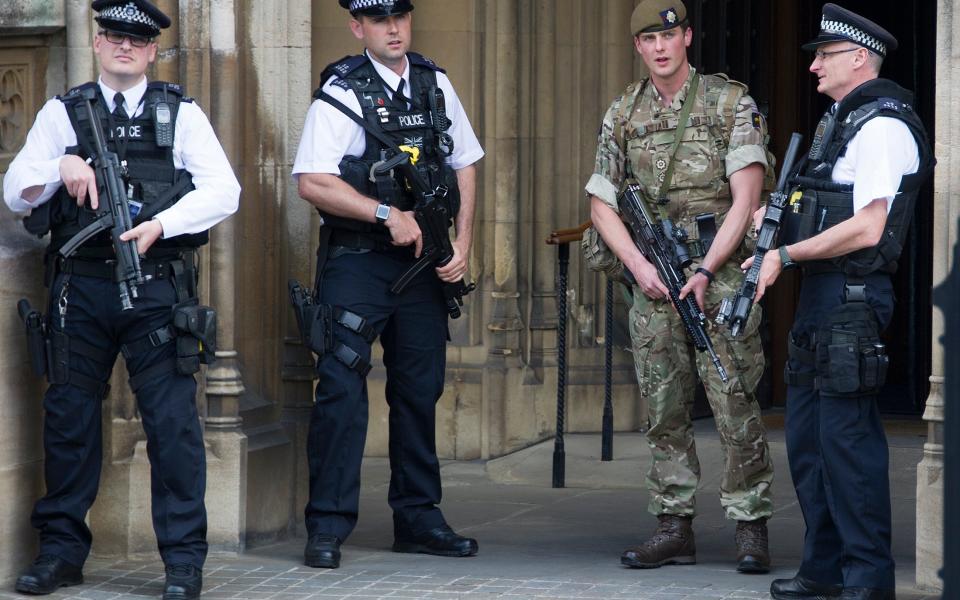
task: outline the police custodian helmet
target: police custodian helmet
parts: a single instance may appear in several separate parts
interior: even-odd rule
[[[823,8],[819,36],[802,46],[804,50],[814,50],[817,46],[838,41],[849,41],[864,47],[884,57],[890,52],[897,48],[898,43],[895,37],[882,27],[871,21],[846,9],[831,3],[826,3]]]
[[[632,34],[657,32],[667,30],[681,25],[686,22],[686,9],[682,0],[644,0],[637,5],[632,14],[630,25]]]
[[[410,0],[339,0],[339,4],[353,15],[361,14],[369,16],[387,16],[401,14],[412,11],[414,7]]]
[[[160,34],[160,30],[169,27],[171,23],[170,18],[147,0],[94,0],[92,4],[92,9],[99,12],[95,19],[103,29],[146,38],[153,38]]]

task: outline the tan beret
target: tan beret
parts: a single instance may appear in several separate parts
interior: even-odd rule
[[[631,19],[631,32],[636,35],[642,32],[654,32],[667,30],[680,25],[686,20],[686,8],[681,0],[642,0],[633,11]]]

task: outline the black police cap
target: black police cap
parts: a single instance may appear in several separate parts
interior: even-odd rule
[[[149,38],[155,37],[160,34],[160,30],[170,27],[171,22],[170,18],[147,0],[94,0],[91,7],[99,13],[95,19],[104,29],[137,36]]]
[[[822,13],[821,28],[818,36],[801,47],[805,50],[814,50],[817,46],[838,41],[848,41],[856,43],[885,57],[887,53],[896,49],[898,45],[896,38],[886,30],[870,20],[839,6],[828,2],[823,8]]]
[[[405,13],[414,10],[414,6],[410,0],[339,0],[339,4],[344,8],[350,11],[351,14],[361,14],[369,16],[387,16]]]

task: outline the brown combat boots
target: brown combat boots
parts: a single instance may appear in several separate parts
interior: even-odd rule
[[[634,568],[657,568],[664,565],[674,564],[687,565],[696,563],[696,552],[691,517],[662,514],[658,516],[659,524],[653,536],[647,541],[639,546],[627,549],[621,556],[621,563],[626,566]]]
[[[770,562],[766,518],[762,518],[752,521],[737,521],[735,537],[737,549],[737,571],[743,573],[760,574],[769,572]]]

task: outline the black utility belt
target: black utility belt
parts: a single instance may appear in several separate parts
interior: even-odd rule
[[[63,258],[59,256],[54,256],[47,266],[53,270],[52,275],[59,273],[113,280],[116,272],[116,261],[112,259],[77,257]],[[179,254],[173,254],[162,257],[141,259],[140,266],[144,277],[148,279],[164,279],[172,275],[171,264],[176,261],[186,261],[189,267],[193,266],[192,251],[185,251]]]
[[[331,247],[341,247],[359,250],[367,250],[413,258],[413,246],[396,246],[392,244],[391,239],[378,236],[373,234],[339,229],[334,229],[331,233],[329,243]]]

